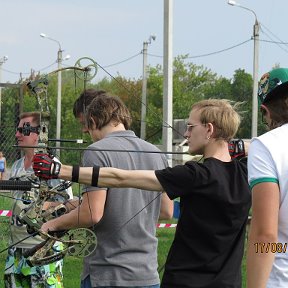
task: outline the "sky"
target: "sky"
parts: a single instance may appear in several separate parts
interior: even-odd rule
[[[156,35],[156,39],[149,44],[147,62],[149,66],[163,65],[163,28],[164,0],[16,0],[0,0],[1,9],[0,26],[0,59],[7,55],[9,59],[2,65],[1,82],[7,82],[14,83],[18,81],[21,73],[24,78],[29,76],[31,69],[44,73],[48,73],[58,68],[56,62],[59,46],[56,42],[40,37],[40,32],[60,42],[64,57],[69,54],[71,59],[63,61],[63,66],[73,66],[79,58],[86,57],[91,58],[106,70],[99,68],[95,80],[118,75],[133,79],[138,79],[142,77],[143,65],[143,42],[148,40],[151,35]],[[189,55],[189,62],[204,66],[220,76],[232,79],[235,70],[240,68],[253,75],[253,26],[255,22],[255,17],[253,13],[239,7],[228,5],[226,0],[173,0],[173,56]],[[282,67],[288,67],[288,45],[278,43],[288,41],[286,22],[288,7],[288,0],[236,0],[239,4],[254,11],[261,26],[260,30],[259,55],[259,76],[268,71],[277,63]]]

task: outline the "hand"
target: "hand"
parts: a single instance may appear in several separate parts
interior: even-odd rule
[[[47,154],[39,153],[34,155],[33,160],[33,168],[35,175],[39,177],[40,178],[50,180],[48,179],[53,179],[58,178],[59,173],[61,168],[61,163],[57,161],[55,161]]]
[[[237,159],[241,159],[246,156],[245,152],[245,148],[244,141],[241,139],[234,139],[230,141],[228,146],[230,155],[232,159],[236,158]]]
[[[49,221],[42,224],[41,229],[40,229],[42,232],[50,234],[51,236],[58,237],[60,238],[66,234],[67,230],[61,230],[57,229],[57,226],[54,220],[56,219],[53,219]]]
[[[55,226],[53,225],[53,221],[49,221],[44,223],[43,223],[40,230],[43,232],[48,233],[49,231],[53,231],[57,230]]]

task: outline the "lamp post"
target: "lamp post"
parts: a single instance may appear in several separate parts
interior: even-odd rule
[[[141,118],[141,123],[140,138],[145,140],[146,134],[146,120],[147,100],[147,54],[148,44],[152,44],[151,43],[153,39],[155,42],[156,36],[151,34],[148,40],[143,42],[143,70],[142,89],[142,95]]]
[[[2,65],[8,60],[8,56],[2,56],[4,57],[0,58],[0,83],[2,83]],[[2,88],[0,85],[0,127],[2,123]]]
[[[258,93],[257,95],[258,89],[258,78],[259,56],[259,29],[260,25],[257,19],[257,17],[256,13],[252,10],[237,3],[236,1],[232,0],[228,0],[228,4],[230,5],[239,7],[249,11],[255,16],[255,22],[253,28],[254,49],[253,60],[253,86],[252,107],[252,121],[251,134],[252,138],[257,136],[258,116]]]
[[[163,34],[164,38],[163,45],[163,50],[164,54],[163,61],[163,123],[165,124],[162,129],[163,149],[165,151],[172,151],[173,145],[173,132],[171,128],[173,127],[173,6],[174,0],[164,0],[164,21]],[[172,157],[171,153],[166,155],[168,162],[169,166],[172,167]]]
[[[61,87],[62,77],[61,70],[63,58],[62,59],[62,55],[63,49],[62,51],[61,45],[59,41],[50,37],[43,33],[42,34],[41,32],[40,37],[48,39],[57,43],[59,48],[57,53],[58,73],[58,80],[57,99],[57,104],[56,132],[56,139],[60,139],[61,137]],[[57,141],[56,144],[56,148],[59,148],[60,146],[60,142]],[[58,149],[57,151],[57,155],[60,159],[60,149]]]

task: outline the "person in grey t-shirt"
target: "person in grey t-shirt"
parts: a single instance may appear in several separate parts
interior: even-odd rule
[[[173,203],[164,192],[152,193],[145,190],[139,190],[136,194],[134,188],[104,188],[85,186],[83,190],[82,204],[71,212],[46,223],[42,228],[52,231],[80,227],[92,227],[98,239],[97,248],[92,254],[84,259],[84,266],[81,278],[81,288],[100,287],[159,287],[160,280],[157,270],[157,246],[158,242],[155,233],[158,219],[168,219],[172,217],[173,211]],[[163,154],[154,152],[161,152],[155,146],[137,137],[133,131],[129,130],[131,122],[131,117],[128,109],[118,97],[110,96],[104,91],[99,91],[92,89],[88,89],[81,94],[74,104],[74,115],[82,125],[82,131],[89,133],[94,143],[88,147],[83,156],[83,166],[99,165],[103,167],[117,167],[123,169],[136,169],[141,170],[162,169],[168,166],[167,160]],[[146,153],[124,152],[129,151],[150,151],[154,153]],[[108,150],[124,150],[120,152],[106,151]]]

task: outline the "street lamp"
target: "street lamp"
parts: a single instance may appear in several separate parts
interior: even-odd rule
[[[0,83],[2,83],[2,65],[8,60],[8,56],[2,56],[4,57],[0,58]],[[2,122],[2,88],[0,85],[0,126]]]
[[[57,43],[59,48],[57,53],[58,73],[58,79],[57,106],[57,110],[56,129],[56,139],[60,139],[61,137],[61,87],[62,77],[61,70],[63,58],[62,59],[62,55],[63,49],[62,51],[61,45],[59,41],[50,37],[43,33],[42,34],[41,32],[40,37],[48,39]],[[58,147],[59,149],[60,145],[60,142],[57,141],[56,144],[56,148]],[[57,155],[60,159],[60,148],[57,153]],[[71,56],[67,55],[64,60],[71,58],[69,57]]]
[[[140,138],[144,139],[145,141],[146,133],[146,120],[147,100],[147,54],[148,44],[151,44],[152,40],[155,41],[156,37],[155,35],[150,35],[149,39],[148,40],[143,42],[143,70],[142,89],[142,97],[141,116],[141,123]]]
[[[239,7],[249,11],[253,13],[255,17],[255,22],[253,28],[254,49],[253,60],[253,86],[252,107],[252,121],[251,134],[252,138],[257,136],[258,116],[258,94],[257,96],[258,88],[258,77],[259,55],[259,26],[260,28],[259,22],[258,22],[256,13],[252,10],[237,3],[236,1],[232,0],[228,0],[228,4],[230,5]]]

